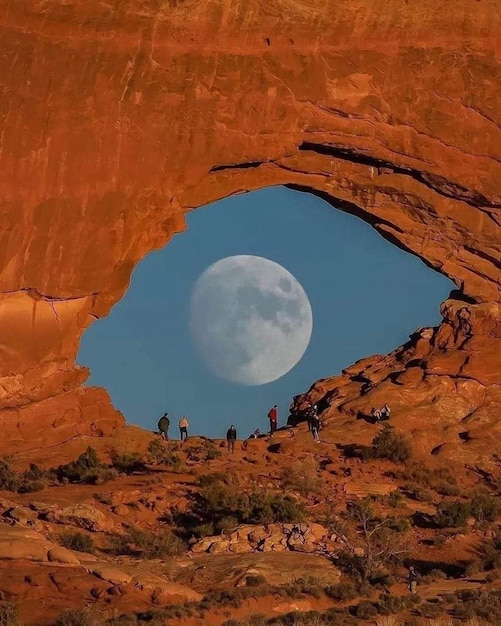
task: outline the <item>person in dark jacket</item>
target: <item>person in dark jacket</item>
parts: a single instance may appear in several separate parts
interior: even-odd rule
[[[159,419],[157,427],[160,434],[161,438],[167,441],[169,440],[168,432],[170,424],[170,419],[169,421],[168,413],[164,413],[160,419]]]
[[[320,420],[318,416],[317,405],[312,405],[309,418],[309,427],[312,434],[315,442],[320,443],[319,433],[320,427]]]
[[[237,439],[237,433],[236,429],[234,425],[231,425],[227,432],[226,436],[228,448],[229,453],[233,454],[235,445],[236,437]]]
[[[414,567],[415,566],[410,566],[409,569],[407,579],[409,592],[414,595],[417,593],[417,585],[419,576]]]

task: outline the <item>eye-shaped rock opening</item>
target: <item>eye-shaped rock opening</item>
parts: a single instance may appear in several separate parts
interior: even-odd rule
[[[342,211],[335,210],[335,201],[283,187],[273,187],[221,200],[190,213],[187,231],[141,262],[134,272],[128,292],[107,318],[95,323],[85,334],[78,360],[92,369],[90,384],[104,387],[110,392],[115,406],[123,411],[129,421],[148,429],[154,428],[157,416],[168,410],[174,421],[187,412],[191,420],[193,432],[210,436],[223,436],[229,419],[243,435],[257,427],[265,430],[267,405],[279,404],[283,423],[292,397],[306,390],[313,381],[338,372],[355,361],[373,354],[385,354],[413,336],[405,350],[410,351],[397,366],[395,357],[387,357],[386,370],[381,356],[367,358],[368,363],[379,363],[380,379],[387,378],[390,387],[400,390],[407,375],[407,385],[425,378],[423,357],[410,358],[416,336],[433,336],[432,327],[413,332],[421,326],[438,326],[440,302],[447,297],[453,284],[426,268],[420,260],[393,247],[354,214],[356,210],[345,203]],[[238,269],[254,272],[254,257],[245,257],[243,266],[231,265],[233,269],[220,277],[205,277],[202,303],[190,314],[193,291],[203,272],[221,259],[231,260],[241,253],[269,259],[289,270],[306,292],[300,301],[283,299],[283,290],[268,287],[268,274],[251,287]],[[298,306],[302,310],[306,301],[313,311],[313,333],[305,354],[290,371],[275,370],[277,356],[267,356],[266,345],[260,343],[260,332],[265,332],[268,343],[283,337],[279,321],[287,313],[291,327],[280,350],[287,353],[302,341],[303,328]],[[367,404],[375,381],[369,367],[362,367],[351,375],[352,395]],[[239,359],[242,348],[253,353],[254,380]],[[214,325],[222,327],[198,353],[200,337],[206,340]],[[320,399],[328,408],[327,391]],[[346,406],[347,415],[353,415],[353,408]],[[193,330],[198,342],[193,346]]]

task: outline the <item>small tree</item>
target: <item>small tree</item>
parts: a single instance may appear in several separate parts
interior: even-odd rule
[[[440,502],[437,508],[437,513],[435,517],[435,523],[440,528],[452,528],[464,526],[471,513],[470,503],[457,500],[452,500],[450,501],[444,501]]]
[[[496,521],[500,511],[501,506],[498,499],[484,492],[476,492],[471,499],[471,513],[477,522],[483,523]]]
[[[331,520],[330,526],[337,535],[345,549],[339,555],[338,564],[345,572],[360,582],[374,580],[381,573],[381,569],[391,561],[400,561],[411,548],[408,531],[395,526],[394,519],[390,517],[382,518],[376,516],[370,498],[365,498],[359,502],[349,503],[347,510],[347,518],[356,524],[355,534],[352,532],[349,525],[341,520],[337,523]]]
[[[386,423],[373,440],[370,455],[373,458],[380,458],[387,459],[396,463],[405,463],[411,456],[411,447],[404,435],[396,432],[392,426]]]

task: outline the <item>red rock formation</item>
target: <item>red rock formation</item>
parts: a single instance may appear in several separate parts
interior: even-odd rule
[[[280,183],[321,195],[336,207],[360,216],[388,239],[454,280],[462,295],[444,305],[445,321],[439,330],[413,344],[416,355],[402,367],[394,354],[385,363],[388,383],[403,390],[426,381],[432,389],[438,380],[449,380],[455,396],[465,396],[455,378],[480,386],[479,395],[499,397],[499,270],[501,181],[501,38],[501,21],[496,3],[459,0],[453,3],[349,0],[210,1],[202,4],[193,0],[99,2],[95,0],[0,0],[0,209],[2,217],[0,256],[1,322],[0,420],[4,431],[35,413],[40,424],[53,425],[62,399],[78,416],[85,396],[87,411],[101,402],[100,391],[78,391],[86,373],[74,365],[80,338],[93,319],[104,316],[125,292],[134,264],[184,228],[184,212],[230,194]]]

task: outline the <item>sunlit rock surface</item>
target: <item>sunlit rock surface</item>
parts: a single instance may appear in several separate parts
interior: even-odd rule
[[[74,365],[81,335],[93,320],[106,314],[125,292],[132,270],[139,260],[184,228],[184,212],[234,193],[280,183],[317,193],[335,206],[363,218],[388,239],[454,280],[462,294],[444,304],[442,327],[412,340],[411,346],[362,366],[361,380],[348,382],[344,410],[351,415],[380,399],[389,399],[402,419],[399,426],[411,427],[426,448],[453,445],[455,451],[486,452],[499,431],[500,376],[499,273],[501,178],[501,112],[500,17],[495,3],[460,0],[454,3],[347,0],[278,1],[270,4],[255,0],[146,3],[142,0],[111,2],[69,0],[0,0],[0,209],[1,213],[0,280],[0,421],[9,449],[63,440],[74,433],[105,436],[124,423],[100,390],[80,390],[87,373]],[[447,438],[425,434],[449,426]],[[423,401],[426,415],[417,410]]]

